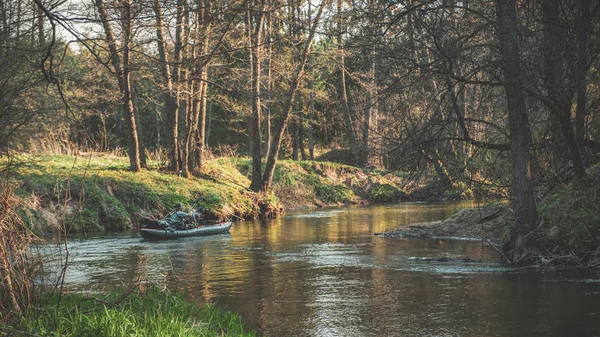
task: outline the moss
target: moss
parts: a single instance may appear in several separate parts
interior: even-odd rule
[[[396,202],[402,200],[407,196],[401,190],[396,187],[386,183],[384,184],[377,184],[373,186],[368,196],[369,200],[373,202]]]
[[[352,190],[345,186],[341,185],[335,185],[331,186],[317,186],[315,189],[316,196],[322,200],[329,203],[349,203],[353,201],[354,197]]]

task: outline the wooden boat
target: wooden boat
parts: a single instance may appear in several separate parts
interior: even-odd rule
[[[140,233],[143,238],[149,240],[164,240],[181,238],[186,237],[203,236],[219,234],[225,233],[229,231],[232,225],[232,222],[225,222],[212,225],[188,229],[174,229],[170,228],[158,229],[144,228],[140,229]]]

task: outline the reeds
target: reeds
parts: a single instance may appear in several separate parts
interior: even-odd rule
[[[0,187],[0,308],[0,323],[5,322],[15,316],[21,315],[27,308],[33,304],[36,298],[36,291],[34,281],[41,269],[40,259],[30,251],[30,245],[38,239],[28,230],[18,213],[20,203],[20,199],[15,196],[9,183],[5,181]]]

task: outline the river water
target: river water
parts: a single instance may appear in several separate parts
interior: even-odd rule
[[[127,233],[71,238],[70,249],[73,261],[67,273],[66,285],[73,290],[97,291],[126,286],[137,280],[148,280],[183,292],[189,299],[212,303],[240,314],[248,327],[269,336],[600,336],[600,276],[583,271],[537,271],[509,268],[499,263],[498,253],[478,241],[383,238],[372,235],[410,223],[439,220],[470,204],[460,203],[436,203],[363,206],[290,213],[275,220],[236,222],[229,234],[164,242],[145,242],[135,233]],[[446,262],[422,262],[414,257],[468,257],[484,263]]]

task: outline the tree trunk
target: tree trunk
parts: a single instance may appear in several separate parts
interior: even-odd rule
[[[577,101],[575,116],[575,135],[578,145],[582,146],[585,136],[585,126],[587,95],[587,87],[586,76],[589,66],[588,55],[591,27],[591,19],[590,10],[591,0],[578,0],[579,10],[579,18],[577,23],[576,32],[577,48],[575,77]]]
[[[196,161],[194,171],[201,172],[205,161],[205,149],[206,129],[207,107],[208,79],[208,68],[210,60],[201,60],[202,64],[202,69],[200,78],[201,88],[199,102],[200,103],[198,120],[197,125],[197,137],[195,149],[196,151]],[[202,55],[205,56],[209,54],[209,46],[211,30],[211,23],[212,19],[211,15],[212,7],[212,0],[205,0],[203,10],[201,11],[204,37],[202,43]]]
[[[140,164],[142,168],[147,168],[147,162],[145,150],[146,150],[143,132],[143,127],[140,115],[139,116],[137,89],[134,83],[135,83],[133,76],[131,82],[131,92],[134,112],[134,116],[136,123],[136,132],[138,140],[139,146],[139,150]]]
[[[122,65],[118,51],[115,37],[112,30],[106,9],[102,0],[95,0],[95,4],[105,32],[110,54],[110,61],[114,69],[117,79],[122,97],[123,115],[128,127],[128,152],[130,163],[130,169],[135,172],[140,171],[141,166],[139,148],[139,144],[137,126],[135,115],[134,104],[132,94],[132,88],[130,70],[130,48],[132,28],[131,25],[132,20],[131,15],[131,3],[127,0],[122,1],[121,22],[123,33],[123,58]]]
[[[261,186],[262,167],[261,160],[261,135],[260,131],[261,111],[262,108],[260,96],[261,88],[261,65],[262,61],[261,48],[262,41],[265,1],[260,0],[255,3],[260,6],[254,15],[248,13],[248,31],[250,35],[250,56],[252,101],[251,103],[252,111],[249,126],[250,146],[252,162],[252,172],[250,189],[254,191],[259,191]]]
[[[286,103],[284,107],[279,125],[275,134],[263,177],[262,181],[261,190],[268,191],[271,187],[273,177],[277,160],[281,146],[282,139],[286,129],[293,106],[293,101],[303,75],[304,71],[310,52],[314,38],[317,26],[320,20],[323,10],[323,8],[327,6],[328,0],[324,0],[318,10],[313,24],[310,31],[302,56],[294,74],[296,74],[290,86],[290,90],[287,97]]]
[[[562,133],[562,137],[556,137],[566,143],[571,159],[577,177],[581,178],[585,176],[585,170],[578,145],[576,140],[571,121],[571,103],[574,91],[569,88],[565,82],[565,64],[564,64],[566,44],[561,35],[559,14],[560,4],[560,0],[545,0],[542,5],[544,24],[544,47],[545,73],[544,80],[546,88],[548,94],[549,108],[553,117],[558,119],[560,129],[554,132]],[[560,143],[553,146],[562,146]]]
[[[169,161],[168,170],[172,172],[179,172],[178,153],[178,117],[179,103],[177,91],[174,87],[174,81],[177,85],[179,78],[179,62],[181,50],[181,25],[183,6],[178,4],[177,8],[175,52],[175,69],[171,74],[164,33],[164,20],[159,0],[155,0],[154,5],[154,9],[156,16],[156,30],[161,71],[165,87],[163,90],[163,100],[165,105],[167,120],[167,147],[169,151]]]
[[[348,137],[350,149],[354,157],[355,163],[357,165],[360,157],[356,133],[354,126],[353,115],[348,100],[345,73],[345,59],[342,34],[344,29],[341,15],[342,5],[342,0],[337,0],[338,27],[337,41],[338,63],[339,72],[338,73],[338,96],[343,110],[345,114],[345,121]]]
[[[262,102],[264,108],[263,112],[264,126],[264,135],[262,157],[268,158],[271,145],[271,112],[270,105],[272,86],[272,42],[271,38],[272,32],[272,10],[270,5],[269,5],[266,18],[266,42],[267,48],[266,63],[266,67],[263,67],[263,71],[266,70],[266,81],[264,97],[265,97],[268,103]]]
[[[531,139],[528,117],[525,103],[519,56],[517,29],[517,22],[515,8],[515,0],[495,0],[496,6],[501,57],[501,69],[504,75],[504,80],[503,84],[506,94],[511,142],[511,149],[514,207],[516,219],[517,237],[513,258],[519,260],[524,244],[525,235],[536,227],[538,220],[538,216],[530,173],[530,160],[528,151]]]
[[[314,90],[313,67],[313,62],[312,55],[309,55],[309,96],[309,112],[307,128],[307,136],[309,156],[309,160],[314,160],[314,148],[313,129],[312,124],[314,120],[315,116],[314,97]],[[309,0],[308,5],[308,24],[310,27],[312,18],[311,13],[311,3]]]
[[[128,136],[128,140],[130,165],[130,169],[135,172],[139,172],[141,168],[140,155],[140,150],[133,98],[133,87],[131,82],[130,65],[130,49],[132,29],[131,25],[132,21],[131,14],[131,4],[130,0],[123,0],[122,5],[123,47],[123,69],[122,73],[123,91],[123,107],[125,114],[125,119],[129,129]]]

